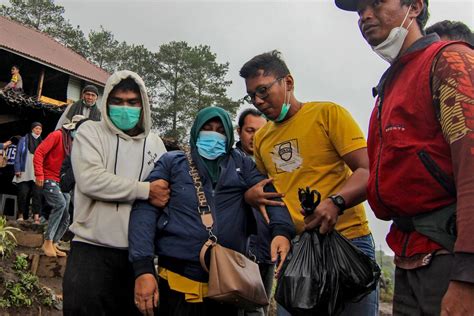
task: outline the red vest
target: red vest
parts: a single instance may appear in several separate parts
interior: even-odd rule
[[[435,210],[456,202],[454,186],[450,147],[443,136],[440,124],[437,118],[431,92],[431,73],[433,60],[437,54],[449,42],[436,42],[424,48],[404,55],[391,68],[370,118],[368,141],[368,150],[370,165],[370,173],[367,192],[369,204],[377,217],[383,219],[404,216],[411,216]],[[417,253],[427,253],[442,247],[416,232],[404,233],[393,224],[387,238],[387,243],[398,256],[410,256]]]

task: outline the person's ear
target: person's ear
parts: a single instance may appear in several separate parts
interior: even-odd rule
[[[293,91],[294,89],[294,79],[291,74],[287,74],[289,75],[285,76],[283,80],[286,82],[286,87],[287,91]]]
[[[425,5],[424,0],[415,0],[411,5],[410,14],[409,12],[408,18],[417,20],[416,19],[421,13],[422,12]]]

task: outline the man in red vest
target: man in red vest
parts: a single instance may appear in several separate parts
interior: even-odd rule
[[[377,218],[394,221],[386,239],[395,254],[396,271],[393,312],[397,315],[474,315],[474,238],[471,232],[474,227],[474,90],[473,84],[474,52],[470,45],[459,42],[444,42],[435,34],[425,35],[423,28],[428,18],[428,0],[335,0],[336,5],[343,10],[356,11],[359,15],[359,28],[364,38],[379,56],[391,64],[383,75],[376,89],[377,100],[369,123],[368,149],[370,169],[367,198]]]

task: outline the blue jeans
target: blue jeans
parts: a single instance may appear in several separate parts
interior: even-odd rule
[[[340,315],[349,316],[378,316],[378,301],[379,299],[378,288],[372,292],[365,297],[359,302],[355,303],[347,303],[344,308],[344,309]],[[352,239],[350,241],[363,252],[375,261],[375,247],[372,235],[370,234],[368,235]],[[277,304],[277,316],[290,316],[292,315],[281,306],[282,305]]]
[[[69,218],[68,207],[70,200],[70,196],[68,193],[64,193],[60,190],[59,183],[53,180],[45,180],[43,187],[43,194],[47,204],[52,208],[47,227],[45,234],[45,240],[53,240],[53,243],[57,243],[61,238],[67,230],[69,225]]]

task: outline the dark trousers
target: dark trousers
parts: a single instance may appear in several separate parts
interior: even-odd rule
[[[402,269],[397,267],[395,271],[395,284],[393,304],[393,315],[440,315],[441,305],[442,298],[447,290],[450,279],[450,273],[454,256],[449,254],[435,255],[430,264],[427,266],[411,270]]]
[[[34,181],[24,181],[17,184],[17,188],[18,192],[17,197],[18,210],[22,213],[25,220],[29,217],[29,213],[30,199],[32,199],[32,214],[39,214],[41,207],[41,190],[36,187]]]
[[[134,277],[131,263],[128,260],[128,251],[124,250],[97,246],[79,242],[72,242],[65,273],[63,280],[63,293],[64,297],[63,308],[63,315],[88,315],[141,315],[134,303]]]
[[[203,303],[186,303],[184,294],[170,289],[167,281],[160,278],[159,281],[159,305],[158,310],[154,315],[167,316],[177,316],[175,315],[184,316],[238,316],[239,314],[238,308],[231,305],[221,303],[208,299],[204,299]]]

